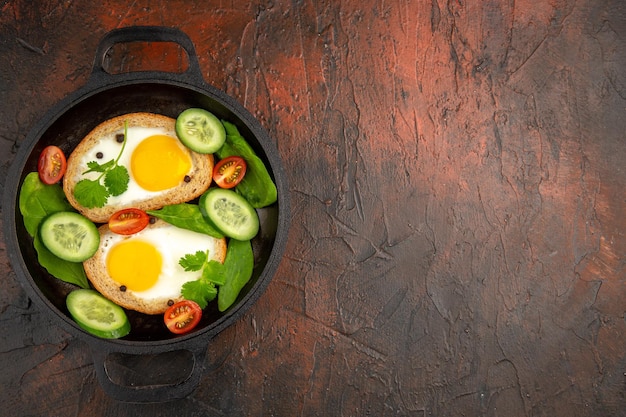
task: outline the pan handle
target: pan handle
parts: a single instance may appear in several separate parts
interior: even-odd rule
[[[90,344],[97,378],[104,391],[111,397],[121,402],[136,403],[161,403],[184,398],[191,394],[197,387],[201,379],[205,366],[207,344],[200,344],[196,343],[195,346],[170,351],[155,353],[144,352],[139,354],[135,353],[123,352],[98,345]]]
[[[161,26],[131,26],[114,29],[103,36],[97,48],[92,73],[92,77],[96,78],[106,76],[110,77],[114,76],[105,70],[104,65],[108,51],[115,45],[119,43],[142,42],[174,42],[183,48],[187,55],[188,59],[188,66],[186,70],[180,74],[192,77],[194,82],[203,81],[201,70],[194,45],[189,36],[178,28]],[[174,75],[179,73],[165,73]]]

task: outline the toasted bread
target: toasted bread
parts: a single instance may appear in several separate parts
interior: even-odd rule
[[[160,128],[166,131],[169,136],[176,138],[175,127],[175,119],[161,115],[149,113],[132,113],[110,119],[102,123],[92,130],[79,144],[71,154],[67,162],[67,169],[63,182],[63,189],[70,204],[86,217],[97,223],[107,222],[111,215],[123,208],[133,207],[144,210],[151,210],[188,201],[200,196],[211,185],[214,160],[212,154],[200,154],[187,149],[192,160],[192,169],[187,178],[175,187],[151,196],[138,198],[132,197],[122,203],[112,203],[108,202],[101,208],[87,208],[80,204],[75,197],[74,192],[75,186],[83,178],[83,173],[88,170],[87,163],[94,158],[93,153],[93,147],[102,140],[109,141],[115,141],[116,135],[123,134],[126,121],[129,127]]]
[[[107,258],[108,250],[115,245],[112,240],[119,242],[133,238],[144,239],[148,230],[169,227],[174,227],[161,220],[157,219],[154,223],[150,224],[142,231],[135,235],[115,235],[106,224],[99,227],[100,238],[100,245],[94,256],[83,262],[84,269],[89,280],[95,289],[108,299],[125,308],[147,314],[163,314],[168,307],[168,301],[178,302],[183,299],[179,291],[168,294],[154,294],[138,293],[128,289],[121,290],[121,284],[109,276],[107,268]],[[217,239],[206,235],[206,239],[213,239],[213,246],[209,253],[210,259],[223,263],[226,255],[227,244],[225,238]],[[181,277],[179,272],[175,279],[180,286],[191,278]],[[162,256],[176,256],[169,252],[160,254]],[[170,259],[171,263],[177,264],[180,259]],[[201,251],[206,248],[196,248]],[[192,275],[191,280],[196,279]]]

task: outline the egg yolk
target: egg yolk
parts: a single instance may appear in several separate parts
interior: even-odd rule
[[[106,261],[107,265],[107,269],[111,278],[123,285],[129,290],[136,291],[143,291],[152,287],[157,281],[161,271],[163,261],[160,252],[150,243],[136,239],[130,239],[119,243],[111,248]]]
[[[190,156],[181,146],[176,138],[164,135],[153,135],[145,139],[137,145],[131,157],[131,171],[134,178],[138,185],[149,191],[160,191],[169,189],[178,185],[183,181],[185,176],[190,170],[192,165]]]

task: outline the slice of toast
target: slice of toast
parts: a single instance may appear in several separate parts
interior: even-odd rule
[[[88,208],[81,205],[77,200],[74,194],[74,190],[77,183],[84,178],[83,173],[88,170],[87,164],[90,153],[99,141],[104,140],[114,141],[116,136],[124,133],[125,123],[128,123],[128,127],[161,128],[170,136],[176,138],[175,127],[175,119],[166,116],[150,113],[131,113],[110,119],[102,123],[92,130],[79,144],[70,155],[67,162],[67,169],[63,181],[63,189],[70,204],[86,217],[97,223],[107,222],[111,215],[124,208],[133,207],[146,211],[160,208],[164,206],[186,202],[198,197],[211,185],[214,160],[212,154],[201,154],[188,150],[192,163],[192,167],[186,179],[177,186],[149,197],[133,198],[123,203],[107,204],[100,208]]]

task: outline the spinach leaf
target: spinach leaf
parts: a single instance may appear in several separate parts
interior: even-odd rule
[[[277,189],[268,171],[263,162],[256,154],[252,148],[239,133],[236,126],[226,121],[222,121],[227,133],[225,144],[216,153],[220,159],[235,155],[243,158],[247,164],[247,170],[241,182],[236,186],[236,190],[255,208],[261,208],[274,203],[277,199]]]
[[[219,287],[217,298],[218,306],[219,311],[223,312],[234,303],[240,292],[250,279],[252,275],[254,264],[254,258],[251,243],[250,241],[239,241],[234,239],[230,239],[226,255],[223,266],[226,277],[225,283]]]
[[[19,206],[27,232],[34,238],[34,247],[37,252],[39,264],[43,267],[53,276],[63,281],[77,285],[83,288],[89,287],[82,263],[69,262],[57,257],[46,248],[40,240],[38,232],[39,225],[44,218],[51,214],[61,211],[75,211],[67,201],[60,184],[47,185],[41,182],[37,172],[27,174],[20,190],[19,201]]]
[[[57,184],[51,185],[46,185],[40,180],[37,172],[31,172],[25,178],[20,190],[19,201],[19,208],[24,220],[24,224],[28,233],[32,236],[36,235],[39,224],[44,218],[53,213],[61,211],[75,211],[66,199],[61,186]]]
[[[53,276],[63,281],[80,286],[82,288],[89,288],[89,283],[83,267],[82,263],[72,262],[66,261],[58,257],[50,252],[41,241],[37,233],[34,238],[34,246],[38,255],[38,262]]]
[[[177,227],[209,235],[219,239],[225,236],[216,228],[205,220],[201,213],[198,205],[190,203],[182,203],[180,204],[165,206],[158,210],[147,211],[148,214],[161,219]]]

